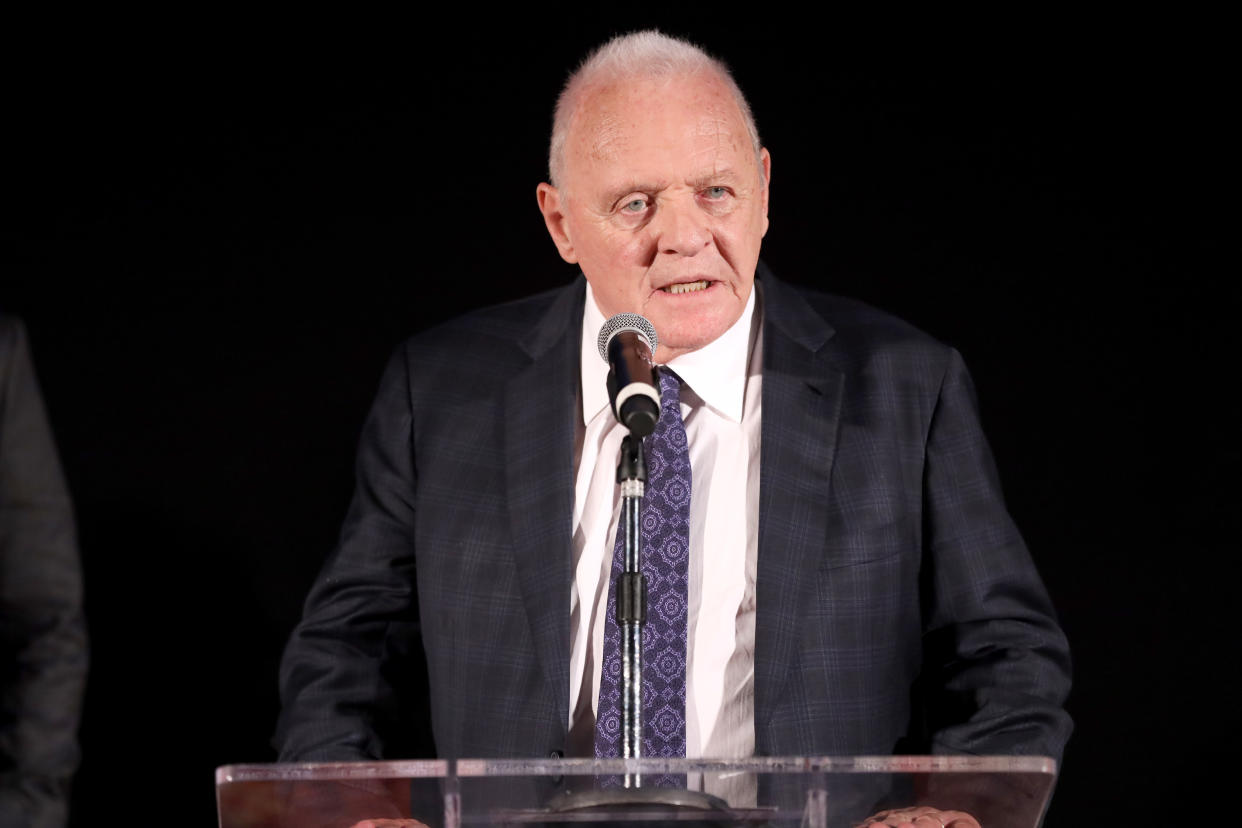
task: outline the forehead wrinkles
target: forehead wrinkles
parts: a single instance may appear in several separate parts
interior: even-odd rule
[[[624,88],[603,84],[594,84],[582,90],[570,121],[568,132],[569,142],[573,151],[593,160],[605,160],[615,157],[619,144],[625,140],[625,113]]]
[[[718,167],[724,154],[737,154],[739,150],[737,139],[738,133],[734,119],[729,117],[730,113],[721,106],[712,106],[707,108],[705,115],[696,122],[693,132],[695,139],[695,161],[711,157],[713,168]]]
[[[692,146],[693,159],[696,163],[709,157],[713,158],[713,164],[718,163],[722,153],[738,153],[743,151],[738,142],[739,131],[731,118],[718,109],[708,112],[688,127],[686,132],[693,139]],[[633,124],[611,112],[597,114],[591,124],[584,124],[582,139],[583,148],[593,161],[615,160],[625,149],[633,144],[632,136],[627,128]]]
[[[612,160],[627,142],[621,119],[611,112],[602,112],[588,130],[590,136],[589,155],[596,160]]]

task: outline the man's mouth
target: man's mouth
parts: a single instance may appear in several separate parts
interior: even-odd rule
[[[660,289],[664,292],[674,294],[680,294],[699,291],[707,288],[710,284],[710,280],[699,280],[699,281],[669,285]]]

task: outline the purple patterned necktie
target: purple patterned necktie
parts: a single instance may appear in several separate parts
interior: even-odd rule
[[[691,475],[687,440],[680,407],[680,379],[665,367],[659,370],[662,409],[653,434],[644,442],[648,475],[640,522],[642,533],[641,568],[648,584],[648,613],[642,637],[642,755],[649,757],[686,756],[687,593]],[[621,631],[616,620],[616,584],[624,565],[624,531],[618,526],[607,604],[600,692],[595,739],[595,755],[601,758],[621,756],[622,732],[620,704],[622,688]]]

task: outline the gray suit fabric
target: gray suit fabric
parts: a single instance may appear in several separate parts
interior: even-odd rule
[[[62,473],[31,361],[24,327],[18,319],[0,315],[0,692],[0,826],[52,828],[67,823],[70,781],[79,761],[77,732],[88,662],[86,628],[82,607],[82,585],[72,506]]]
[[[1071,726],[1062,706],[1069,684],[1069,650],[1024,544],[1005,509],[966,371],[958,354],[899,321],[854,301],[801,291],[780,282],[760,264],[765,330],[755,670],[756,752],[765,755],[842,755],[945,752],[1060,755]],[[419,635],[425,652],[435,746],[442,757],[540,757],[565,748],[568,718],[573,457],[584,281],[568,287],[471,314],[409,340],[391,359],[360,441],[356,491],[337,549],[324,566],[285,653],[281,674],[284,707],[276,738],[282,761],[394,759],[418,722],[403,685],[417,669]]]

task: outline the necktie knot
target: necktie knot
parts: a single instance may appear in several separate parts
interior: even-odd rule
[[[661,412],[654,431],[646,441],[649,468],[652,454],[661,454],[663,459],[674,459],[669,449],[679,456],[684,456],[687,473],[688,469],[687,439],[681,410],[680,397],[682,386],[682,380],[677,374],[663,365],[659,370],[659,379],[661,398]]]
[[[674,371],[662,365],[659,369],[659,379],[661,398],[661,406],[662,412],[666,411],[675,406],[677,407],[677,415],[680,419],[679,404],[680,406],[681,379]]]

